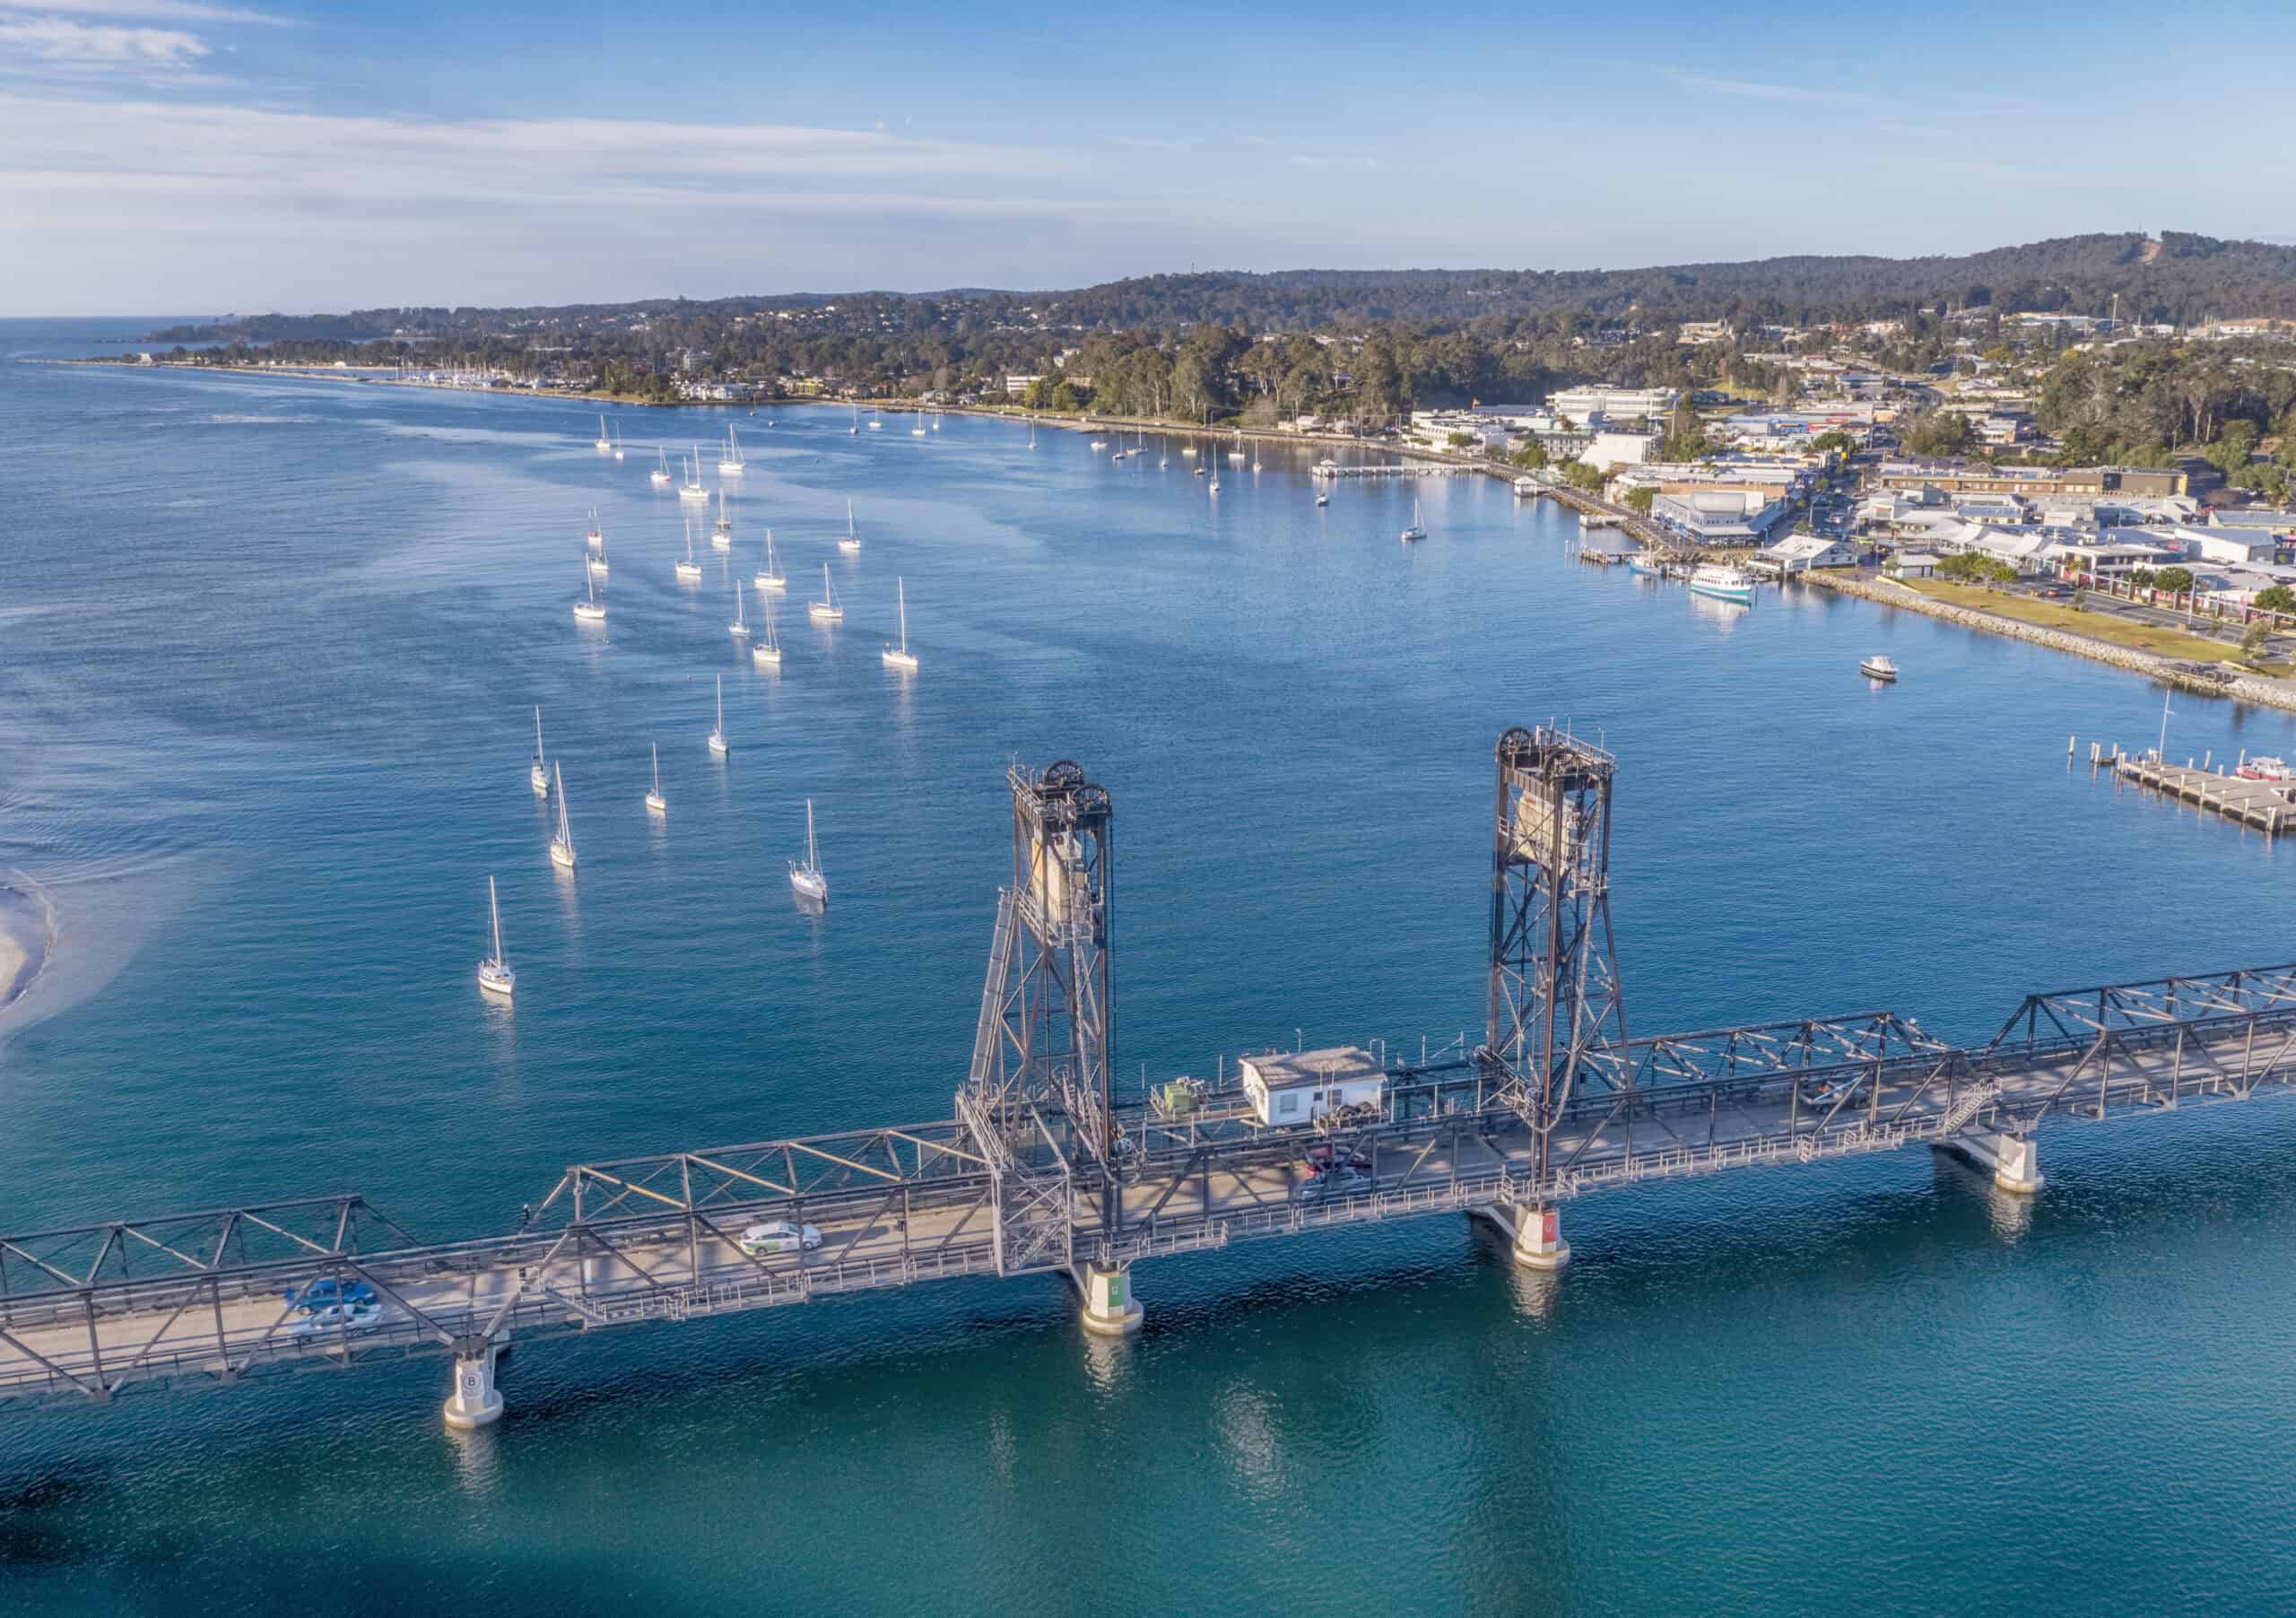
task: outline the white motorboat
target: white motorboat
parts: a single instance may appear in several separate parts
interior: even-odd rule
[[[716,722],[708,738],[709,752],[721,758],[728,754],[729,748],[723,726],[722,690],[722,674],[717,680],[717,712]]]
[[[838,540],[838,546],[841,552],[848,554],[857,554],[863,547],[855,529],[852,501],[848,499],[848,533]]]
[[[509,998],[515,991],[515,974],[503,957],[495,879],[490,874],[489,883],[490,909],[492,950],[477,966],[477,980],[483,991]]]
[[[540,713],[538,704],[535,709],[535,749],[530,767],[530,785],[536,795],[546,798],[550,789],[550,778],[544,763]]]
[[[754,576],[753,582],[759,591],[769,594],[778,594],[787,590],[787,578],[779,571],[774,552],[771,529],[767,528],[763,564]]]
[[[828,565],[823,562],[824,599],[808,603],[808,614],[816,622],[835,623],[841,621],[844,614],[842,606],[838,601],[830,578]]]
[[[789,867],[791,886],[797,894],[816,902],[825,903],[828,892],[825,877],[820,867],[815,839],[813,800],[806,800],[807,831],[807,851],[804,864],[791,860]]]
[[[1718,600],[1744,604],[1751,603],[1752,589],[1752,578],[1738,568],[1724,564],[1700,563],[1693,570],[1688,586],[1693,594]]]
[[[1864,658],[1860,665],[1861,672],[1869,678],[1883,682],[1894,682],[1898,676],[1898,666],[1886,656],[1875,655]]]
[[[900,641],[898,647],[888,645],[882,649],[882,659],[886,666],[913,673],[918,668],[918,659],[908,648],[906,636],[905,590],[902,579],[897,577],[897,599],[900,626]]]
[[[553,785],[559,810],[557,828],[549,846],[549,855],[553,863],[565,869],[572,870],[577,863],[575,848],[570,834],[570,824],[562,783],[562,770],[553,764]]]
[[[657,814],[666,814],[666,800],[662,793],[659,780],[658,744],[651,745],[652,763],[651,786],[644,800],[647,810]]]

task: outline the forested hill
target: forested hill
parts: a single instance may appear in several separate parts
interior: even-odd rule
[[[1585,271],[1455,270],[1212,272],[1138,277],[1074,291],[1035,293],[970,289],[926,294],[803,294],[519,309],[377,309],[338,315],[251,317],[153,333],[150,340],[176,342],[468,335],[538,325],[592,332],[652,319],[850,306],[877,329],[978,331],[1013,326],[1087,330],[1176,327],[1209,320],[1254,330],[1327,328],[1361,322],[1462,323],[1480,317],[1564,321],[1629,318],[1644,326],[1688,319],[1770,320],[1787,324],[1898,317],[1923,304],[1991,305],[2002,310],[2107,314],[2116,293],[2125,319],[2187,324],[2216,317],[2296,316],[2296,248],[2163,231],[2070,237],[1962,256],[1909,258],[1804,256],[1745,262]]]

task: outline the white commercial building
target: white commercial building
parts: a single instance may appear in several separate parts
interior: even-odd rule
[[[1360,1048],[1351,1046],[1292,1053],[1270,1053],[1239,1058],[1244,1092],[1262,1125],[1304,1124],[1342,1107],[1384,1105],[1384,1076],[1378,1066]]]
[[[1594,386],[1556,391],[1547,399],[1548,409],[1584,426],[1596,417],[1619,420],[1655,418],[1671,413],[1681,396],[1677,389],[1663,387],[1635,389]]]
[[[1578,458],[1586,464],[1605,471],[1620,465],[1644,464],[1655,455],[1659,438],[1656,433],[1617,432],[1605,431],[1594,433],[1589,443],[1579,452]]]

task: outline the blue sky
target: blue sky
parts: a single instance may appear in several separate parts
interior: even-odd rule
[[[1941,253],[2092,230],[2179,229],[2296,240],[2296,151],[2283,114],[2290,57],[2296,8],[2201,4],[2173,17],[2118,3],[1899,10],[1884,14],[1789,0],[1768,7],[1295,4],[994,9],[965,0],[855,6],[414,4],[358,7],[229,0],[0,1],[0,301],[3,315],[339,309],[375,303],[509,303],[865,287],[1053,286],[1196,267],[1608,266],[1813,252]]]

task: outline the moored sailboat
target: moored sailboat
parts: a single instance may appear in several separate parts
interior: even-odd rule
[[[515,973],[508,965],[503,954],[495,878],[489,876],[489,892],[491,953],[477,965],[477,980],[483,991],[507,998],[513,996],[515,989]]]
[[[882,649],[882,659],[886,666],[914,673],[918,667],[918,659],[908,648],[906,634],[905,588],[902,579],[897,577],[897,598],[900,629],[900,641],[898,647],[888,645]]]
[[[549,846],[549,855],[553,863],[564,869],[572,870],[576,865],[576,853],[570,832],[570,824],[562,783],[562,770],[553,763],[553,786],[559,809],[558,826]]]
[[[816,848],[813,802],[809,797],[806,801],[807,829],[805,858],[802,865],[793,859],[789,866],[791,886],[799,896],[817,902],[825,903],[828,891],[825,876],[821,869]]]

